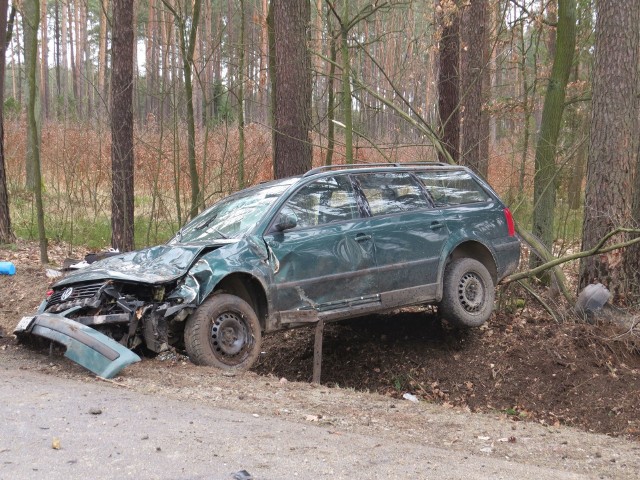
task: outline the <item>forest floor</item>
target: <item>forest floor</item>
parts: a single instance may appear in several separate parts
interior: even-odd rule
[[[455,330],[442,323],[429,309],[411,309],[326,325],[323,344],[322,385],[332,391],[374,392],[401,403],[404,394],[411,393],[420,401],[442,405],[455,411],[490,413],[513,423],[532,422],[552,427],[567,425],[588,431],[640,440],[640,335],[633,328],[609,321],[592,324],[572,321],[557,323],[531,301],[527,300],[525,306],[511,313],[497,312],[484,327],[467,331]],[[12,260],[17,266],[16,276],[0,276],[0,355],[23,358],[74,375],[87,373],[61,356],[47,357],[49,351],[30,351],[17,343],[11,332],[21,316],[33,312],[44,296],[50,282],[38,260],[38,248],[36,243],[20,242],[10,249],[0,247],[0,260]],[[312,378],[314,329],[306,328],[269,335],[263,341],[263,353],[252,374],[262,379],[257,385],[293,382],[309,382]],[[159,388],[192,389],[210,374],[209,369],[192,365],[185,356],[170,354],[157,357],[127,368],[138,378],[145,377]],[[50,248],[52,262],[60,264],[65,256],[64,248],[54,246]],[[238,395],[259,398],[266,392],[255,391]]]

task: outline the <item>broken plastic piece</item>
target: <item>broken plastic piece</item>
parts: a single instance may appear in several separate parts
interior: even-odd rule
[[[114,340],[96,330],[60,315],[45,313],[31,317],[24,317],[17,326],[14,332],[18,336],[30,334],[50,339],[67,347],[64,356],[75,362],[99,376],[105,378],[112,378],[128,365],[140,361],[140,357]]]
[[[412,402],[417,403],[419,402],[419,399],[414,395],[410,393],[404,393],[402,397],[404,399],[408,400]]]
[[[250,473],[245,470],[241,470],[232,474],[233,475],[229,478],[232,480],[253,480],[254,478]]]
[[[63,276],[63,274],[61,271],[54,269],[46,269],[45,272],[47,278],[54,279],[59,278]]]
[[[588,285],[582,290],[578,297],[575,308],[577,313],[583,315],[592,315],[599,312],[609,300],[611,295],[608,289],[600,283]]]

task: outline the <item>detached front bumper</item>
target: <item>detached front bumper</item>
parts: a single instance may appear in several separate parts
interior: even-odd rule
[[[30,317],[23,317],[13,332],[19,337],[34,335],[50,339],[67,347],[64,356],[75,362],[99,376],[105,378],[111,378],[117,375],[122,369],[131,364],[140,361],[140,357],[119,343],[96,330],[58,314],[40,313]]]

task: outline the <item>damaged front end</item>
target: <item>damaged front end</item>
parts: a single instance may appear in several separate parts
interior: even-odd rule
[[[168,349],[175,340],[171,338],[172,334],[169,327],[169,320],[183,321],[195,305],[183,303],[180,297],[169,300],[166,293],[168,285],[155,285],[121,282],[114,280],[76,285],[54,289],[46,302],[44,313],[57,313],[74,309],[68,316],[77,322],[101,331],[130,349],[134,349],[143,344],[152,352],[159,353]]]
[[[156,285],[107,279],[102,281],[54,286],[34,317],[25,317],[15,330],[18,338],[33,335],[50,339],[67,347],[66,356],[96,374],[108,378],[115,375],[127,365],[141,359],[130,350],[144,347],[147,351],[158,353],[168,350],[172,346],[181,346],[184,321],[196,306],[191,303],[185,303],[185,299],[178,295],[170,295],[177,282]]]

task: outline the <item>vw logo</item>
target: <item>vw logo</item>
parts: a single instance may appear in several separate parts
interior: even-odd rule
[[[71,287],[69,287],[62,292],[60,299],[63,301],[67,300],[72,294],[73,292],[73,288]]]

